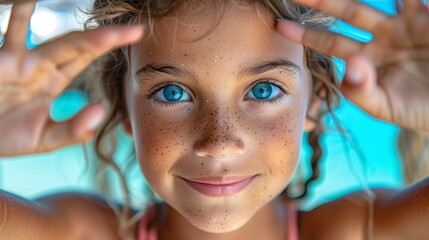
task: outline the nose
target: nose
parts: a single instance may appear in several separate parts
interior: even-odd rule
[[[200,118],[199,123],[201,125],[202,133],[200,138],[194,144],[194,154],[201,157],[209,157],[215,159],[225,159],[238,157],[244,153],[244,143],[240,137],[234,122],[236,118],[227,115],[221,112],[219,108]]]

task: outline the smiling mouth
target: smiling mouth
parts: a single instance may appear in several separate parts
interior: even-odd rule
[[[252,176],[236,177],[219,177],[197,178],[181,178],[185,183],[193,189],[205,195],[213,197],[218,197],[229,196],[235,194],[239,192],[248,186],[254,179],[257,175]]]

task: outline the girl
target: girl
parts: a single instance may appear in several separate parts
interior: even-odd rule
[[[88,141],[95,134],[97,152],[101,160],[117,169],[105,140],[119,123],[134,139],[136,158],[149,185],[166,203],[149,208],[137,224],[129,225],[128,198],[123,206],[110,206],[101,199],[81,194],[60,194],[31,201],[3,192],[0,196],[0,239],[274,239],[395,239],[424,239],[427,235],[429,181],[425,180],[402,191],[374,190],[375,196],[358,192],[330,202],[308,212],[297,212],[284,191],[297,166],[303,130],[311,132],[309,140],[314,150],[312,160],[316,176],[318,159],[321,153],[318,138],[323,130],[322,119],[325,107],[329,112],[339,99],[338,84],[329,54],[346,59],[348,63],[346,75],[341,87],[343,94],[374,117],[416,130],[429,131],[427,67],[429,55],[429,16],[420,0],[405,0],[398,5],[399,16],[387,16],[352,0],[301,0],[297,3],[286,0],[207,1],[95,0],[92,17],[86,25],[93,30],[71,34],[28,51],[24,43],[28,24],[35,0],[16,1],[12,12],[10,26],[0,53],[1,78],[0,131],[3,141],[0,145],[0,156],[12,156],[45,152],[69,145]],[[91,104],[69,121],[59,123],[51,121],[48,114],[50,102],[94,59],[107,52],[101,62],[100,86],[94,88],[102,91],[101,104]],[[362,44],[325,31],[333,20],[310,8],[316,8],[374,33],[373,43]],[[119,24],[143,24],[145,32],[143,40],[142,27],[110,27]],[[97,79],[86,79],[93,84]]]

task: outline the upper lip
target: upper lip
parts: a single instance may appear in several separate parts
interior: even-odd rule
[[[257,175],[246,175],[244,176],[220,176],[200,177],[191,177],[187,178],[181,177],[186,180],[197,183],[213,185],[225,185],[232,184],[244,181],[244,180],[255,177]]]

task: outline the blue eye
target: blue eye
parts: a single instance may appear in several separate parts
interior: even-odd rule
[[[266,82],[262,82],[255,85],[247,95],[246,98],[250,98],[260,100],[271,100],[281,95],[282,91],[280,88],[275,85],[271,83]]]
[[[155,93],[155,97],[156,97],[158,101],[165,102],[173,102],[186,101],[190,101],[191,99],[190,95],[182,88],[176,85],[168,85],[160,89]]]

